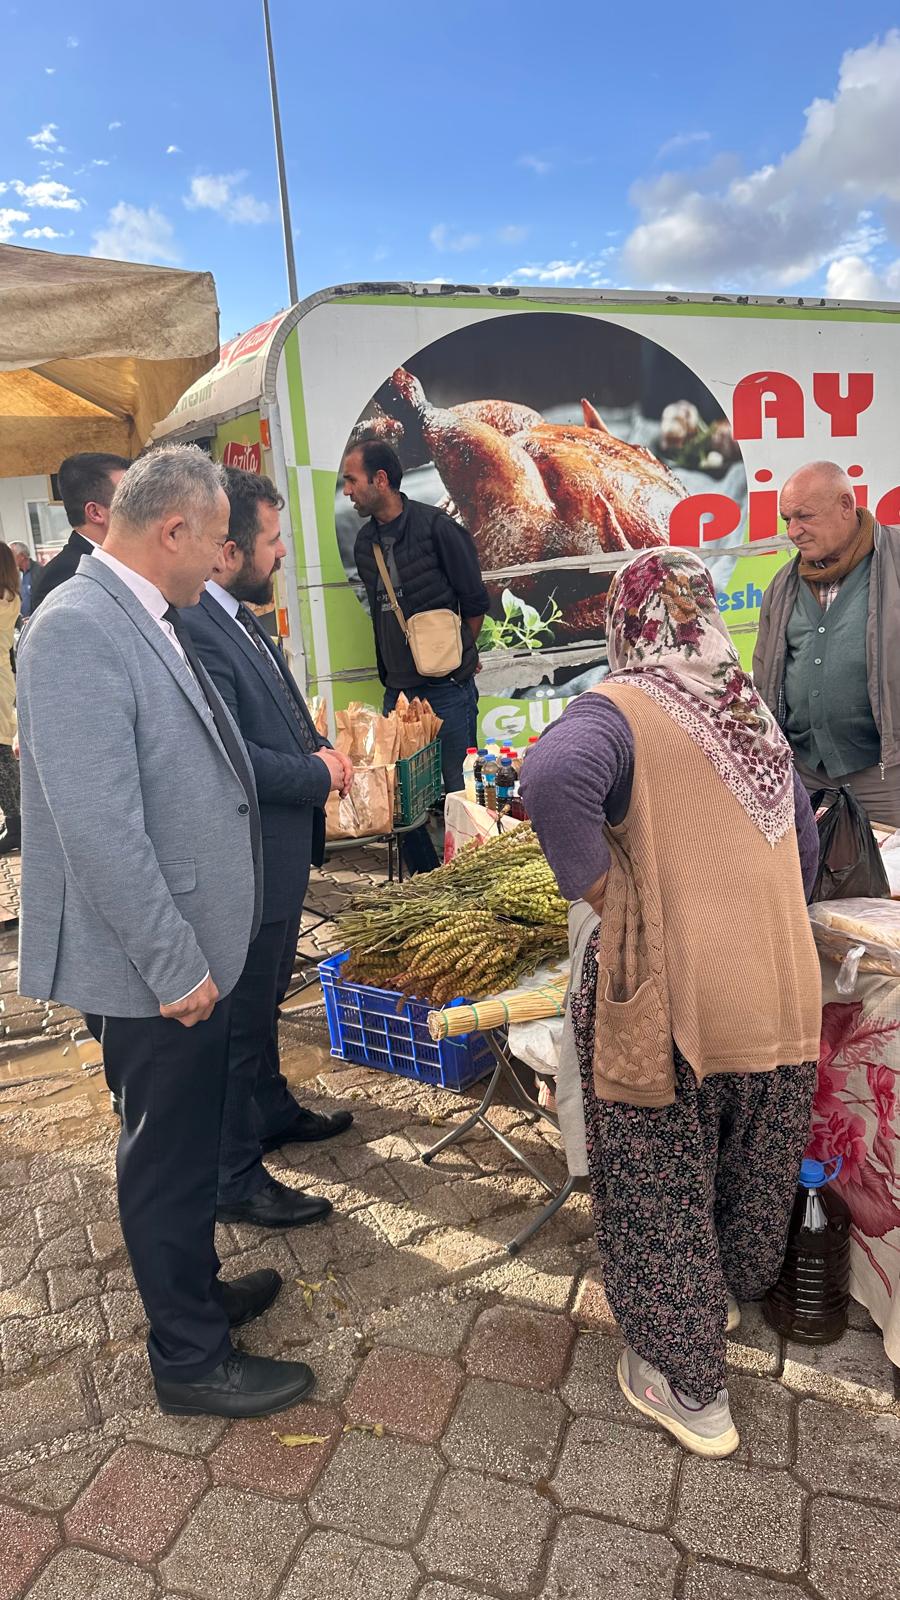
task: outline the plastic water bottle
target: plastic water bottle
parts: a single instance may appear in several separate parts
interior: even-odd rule
[[[765,1319],[778,1333],[801,1343],[815,1345],[836,1342],[846,1329],[849,1295],[850,1239],[850,1212],[847,1203],[830,1182],[839,1174],[843,1158],[826,1163],[804,1158],[790,1224],[786,1257],[778,1280],[762,1302]]]
[[[484,794],[483,804],[487,810],[496,811],[497,807],[497,782],[499,770],[499,759],[493,755],[488,746],[488,753],[482,763],[482,771]]]
[[[479,749],[473,770],[476,803],[481,806],[485,805],[484,764],[488,757],[487,749]]]
[[[463,765],[464,786],[466,799],[473,803],[476,799],[475,768],[479,751],[474,747],[468,747]]]
[[[500,761],[496,784],[497,808],[500,813],[507,812],[515,796],[516,788],[516,781],[513,761],[509,755],[502,755]]]

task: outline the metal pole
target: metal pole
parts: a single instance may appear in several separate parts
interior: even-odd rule
[[[279,185],[287,279],[290,305],[296,304],[299,299],[290,212],[289,196],[285,166],[280,116],[268,0],[263,0],[263,11],[267,50],[269,81]]]

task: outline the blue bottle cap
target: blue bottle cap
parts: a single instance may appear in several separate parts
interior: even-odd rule
[[[843,1162],[843,1157],[832,1157],[825,1163],[809,1158],[804,1158],[801,1164],[799,1179],[800,1184],[807,1189],[817,1189],[836,1178],[841,1169]]]

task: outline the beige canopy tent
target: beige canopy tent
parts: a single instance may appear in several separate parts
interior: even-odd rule
[[[218,359],[218,307],[212,274],[59,254],[4,245],[0,247],[0,477],[54,473],[65,456],[77,451],[110,451],[132,458],[147,441],[155,424],[167,415],[183,392]]]

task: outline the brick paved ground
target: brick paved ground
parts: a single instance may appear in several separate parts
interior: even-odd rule
[[[15,999],[11,934],[0,935],[0,970],[8,1053],[0,1068],[0,1600],[435,1600],[672,1600],[897,1600],[900,1539],[900,1408],[879,1337],[859,1307],[844,1341],[819,1353],[781,1345],[751,1310],[730,1349],[734,1411],[745,1440],[734,1461],[712,1465],[690,1457],[627,1408],[612,1380],[619,1343],[594,1263],[586,1197],[576,1196],[517,1261],[503,1249],[539,1192],[484,1135],[424,1166],[418,1155],[462,1114],[458,1099],[378,1074],[338,1067],[303,1086],[308,1103],[350,1105],[357,1119],[351,1134],[325,1147],[292,1147],[272,1166],[285,1181],[329,1194],[336,1214],[326,1225],[273,1237],[239,1226],[218,1230],[226,1276],[272,1263],[286,1278],[277,1304],[241,1335],[246,1349],[307,1358],[320,1376],[312,1401],[274,1419],[233,1424],[164,1418],[154,1409],[143,1347],[143,1321],[119,1234],[112,1184],[114,1127],[97,1079],[77,1065],[70,1014]],[[554,1142],[506,1109],[501,1120],[550,1174],[560,1171]],[[342,857],[316,889],[324,906],[372,861]],[[278,1435],[312,1441],[290,1447]]]

